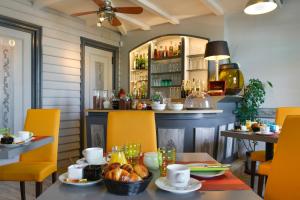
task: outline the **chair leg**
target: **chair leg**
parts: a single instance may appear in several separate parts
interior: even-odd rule
[[[53,172],[52,175],[52,184],[56,182],[57,178],[57,172]]]
[[[251,161],[251,176],[250,185],[253,190],[254,188],[255,179],[256,171],[256,161]]]
[[[36,199],[42,192],[43,188],[42,185],[43,187],[42,182],[36,182]]]
[[[261,197],[263,197],[263,193],[264,181],[265,177],[263,175],[259,175],[258,182],[258,187],[257,194]]]
[[[21,200],[26,200],[25,187],[25,182],[23,181],[21,181],[20,184]]]

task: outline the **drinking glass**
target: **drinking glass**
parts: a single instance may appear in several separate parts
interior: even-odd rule
[[[124,152],[124,146],[113,146],[112,148],[112,152],[111,156],[110,163],[114,163],[117,162],[121,164],[121,165],[126,164],[127,164],[127,162]]]
[[[161,147],[159,148],[158,149],[158,157],[160,173],[160,176],[165,177],[167,173],[167,165],[170,164],[174,164],[176,161],[176,149],[173,147]]]
[[[135,164],[139,163],[141,150],[141,144],[129,144],[125,145],[125,156],[127,160],[131,165],[135,165]]]

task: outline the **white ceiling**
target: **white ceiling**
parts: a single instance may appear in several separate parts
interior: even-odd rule
[[[125,34],[129,31],[140,29],[145,30],[149,30],[152,26],[166,23],[170,23],[175,25],[180,23],[180,20],[193,17],[207,15],[224,15],[222,4],[219,0],[111,0],[114,7],[131,6],[141,6],[144,10],[142,14],[135,15],[129,14],[117,14],[118,19],[122,22],[122,27],[114,27],[107,23],[103,25],[112,30],[122,32],[120,33]],[[42,8],[47,7],[69,15],[76,12],[93,11],[98,10],[98,6],[91,0],[30,0],[36,8]],[[87,25],[92,26],[96,26],[97,18],[95,14],[84,16],[78,17],[86,21]],[[241,0],[233,0],[237,2]]]

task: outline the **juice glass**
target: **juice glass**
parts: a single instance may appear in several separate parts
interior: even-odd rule
[[[117,162],[121,164],[121,165],[126,164],[127,164],[127,162],[124,151],[124,147],[122,146],[113,146],[112,151],[110,162],[110,163],[114,163]]]

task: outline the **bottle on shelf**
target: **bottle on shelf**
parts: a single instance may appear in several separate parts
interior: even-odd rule
[[[181,47],[182,49],[181,42],[179,42],[178,47],[178,54],[177,52],[178,56],[180,56],[182,52],[180,51],[182,51]]]
[[[176,41],[174,44],[173,50],[173,54],[174,56],[178,56],[178,47]]]
[[[185,80],[182,80],[181,91],[181,98],[186,98],[185,87]]]
[[[173,53],[173,47],[172,42],[171,40],[168,53],[168,57],[173,57],[174,56]]]
[[[144,61],[143,56],[144,55],[140,54],[139,61],[139,69],[144,69]]]
[[[158,52],[156,44],[154,47],[154,56],[153,54],[154,59],[157,59],[158,57]]]
[[[158,58],[159,59],[163,58],[164,51],[163,50],[163,46],[160,46],[159,54],[157,55],[159,55]]]
[[[134,52],[134,56],[132,69],[133,70],[137,69],[136,68],[136,56]]]
[[[140,68],[140,62],[138,54],[136,54],[135,60],[136,64],[136,68],[134,69],[139,70]]]
[[[168,56],[168,49],[166,45],[165,48],[165,49],[163,53],[163,58],[167,58]]]

